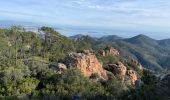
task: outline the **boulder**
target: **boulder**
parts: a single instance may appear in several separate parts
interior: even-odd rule
[[[127,70],[127,72],[126,73],[129,78],[129,81],[131,85],[132,83],[134,86],[137,79],[137,76],[135,71],[133,70]]]
[[[110,68],[113,74],[123,81],[124,81],[125,76],[126,74],[126,70],[127,72],[126,66],[124,66],[124,64],[120,62],[116,63],[118,64],[109,64],[109,68]]]
[[[118,50],[117,50],[112,47],[107,48],[109,49],[105,49],[105,51],[106,55],[115,56],[119,55],[119,54]]]
[[[96,57],[96,56],[93,52],[86,50],[84,52],[78,53],[72,53],[67,56],[64,61],[64,63],[68,68],[72,67],[76,67],[76,68],[80,69],[80,70],[83,74],[84,76],[89,77],[94,74],[97,74],[101,79],[106,80],[107,80],[108,77],[107,76],[106,70],[104,70],[101,64]]]
[[[62,70],[66,70],[67,68],[67,66],[66,65],[62,63],[58,63],[57,65],[57,69]]]
[[[137,80],[137,76],[135,71],[133,70],[127,70],[127,67],[121,62],[116,63],[118,64],[110,64],[108,65],[111,72],[119,79],[123,82],[124,82],[130,85],[135,85],[135,81]]]
[[[112,47],[106,47],[105,49],[101,50],[99,50],[98,54],[100,54],[102,56],[114,56],[112,57],[117,56],[119,55],[119,54],[118,50],[117,50]]]

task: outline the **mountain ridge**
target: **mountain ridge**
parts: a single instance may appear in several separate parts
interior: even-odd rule
[[[141,34],[138,35],[130,38],[116,38],[119,36],[113,35],[111,36],[113,37],[105,36],[104,36],[100,38],[95,38],[91,37],[90,41],[92,42],[93,40],[93,48],[97,50],[98,49],[106,46],[107,45],[111,46],[119,50],[122,56],[123,56],[126,58],[130,56],[131,57],[137,60],[146,68],[151,69],[156,71],[160,71],[166,69],[164,68],[170,67],[170,63],[166,62],[169,60],[170,60],[170,52],[169,54],[170,46],[170,39],[166,39],[158,40],[151,38],[148,36]],[[88,42],[87,40],[86,42]]]
[[[89,35],[81,34],[77,34],[75,35],[67,36],[71,39],[74,39],[71,37],[83,36],[87,36],[98,39],[105,38],[106,38],[110,37],[108,38],[113,37],[120,40],[124,39],[127,40],[125,39],[139,38],[146,38],[151,39],[157,41],[170,41],[170,38],[161,39],[159,40],[160,39],[155,39],[151,37],[144,34],[140,34],[133,36],[129,38],[125,38],[117,35],[105,35],[100,37],[96,37]]]

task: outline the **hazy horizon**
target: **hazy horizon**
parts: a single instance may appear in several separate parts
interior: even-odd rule
[[[114,35],[116,35],[123,38],[130,38],[141,34],[145,35],[149,37],[157,40],[170,39],[170,35],[167,34],[169,33],[165,33],[159,34],[158,33],[159,32],[138,32],[134,30],[132,31],[117,29],[98,28],[86,27],[64,26],[49,26],[50,27],[54,28],[55,30],[59,32],[63,35],[67,36],[67,37],[76,35],[80,34],[85,35],[87,35],[98,38],[105,36]],[[0,24],[0,28],[8,28],[14,25],[19,26],[26,27],[30,30],[36,32],[39,30],[37,29],[43,26],[45,26],[49,27],[47,26],[49,25],[26,25],[20,24],[4,25]],[[156,35],[155,33],[156,33],[157,33]]]
[[[56,28],[60,28],[60,32],[65,35],[69,36],[77,34],[89,34],[93,36],[113,35],[117,35],[123,37],[131,37],[140,34],[144,34],[153,38],[158,39],[163,39],[170,38],[170,9],[169,5],[170,1],[166,0],[162,1],[163,0],[143,0],[145,1],[137,0],[92,0],[51,0],[47,0],[49,1],[43,0],[39,1],[31,0],[2,0],[0,4],[1,8],[0,9],[1,16],[0,17],[0,25],[2,26],[6,24],[18,25],[24,25],[51,26]]]

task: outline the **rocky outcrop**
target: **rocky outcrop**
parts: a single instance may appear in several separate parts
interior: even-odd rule
[[[126,66],[130,66],[137,70],[143,70],[143,66],[140,64],[142,63],[140,63],[136,60],[130,57],[128,57],[125,61],[124,59],[124,64],[125,62]]]
[[[104,49],[99,51],[99,54],[102,56],[118,56],[119,54],[118,50],[117,50],[112,47],[108,47]]]
[[[67,66],[66,65],[62,63],[58,63],[57,65],[57,69],[62,71],[67,69]]]
[[[133,70],[127,70],[127,72],[126,73],[130,80],[129,79],[129,84],[133,84],[134,85],[137,79],[138,79],[135,71]]]
[[[116,63],[118,64],[109,64],[109,67],[112,73],[118,78],[123,81],[127,81],[126,82],[127,84],[134,85],[136,80],[137,80],[137,76],[135,71],[133,70],[127,70],[126,66],[122,63],[120,62]],[[127,77],[129,78],[126,80],[125,79]]]
[[[131,61],[131,63],[135,65],[138,69],[143,70],[143,68],[141,64],[136,60],[132,58],[130,59]]]
[[[104,50],[99,50],[98,54],[102,56],[106,56],[106,54]]]
[[[109,64],[109,68],[110,68],[112,73],[117,77],[123,81],[124,81],[125,76],[126,74],[126,70],[127,72],[126,66],[125,66],[120,62],[116,63],[118,64]]]
[[[61,63],[56,63],[58,64],[52,64],[51,67],[56,73],[61,74],[63,71],[67,70],[67,66],[65,64]]]
[[[107,75],[106,70],[104,70],[101,64],[96,57],[96,55],[92,52],[91,52],[88,50],[85,51],[80,53],[72,53],[68,55],[69,56],[65,58],[64,62],[66,65],[66,66],[70,68],[71,67],[75,67],[79,69],[80,69],[80,71],[85,75],[83,76],[89,77],[94,74],[97,74],[101,79],[106,80],[107,80]]]

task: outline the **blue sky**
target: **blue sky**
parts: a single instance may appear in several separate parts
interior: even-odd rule
[[[73,26],[75,29],[80,27],[85,28],[89,27],[90,28],[101,29],[101,28],[105,29],[121,31],[126,32],[132,32],[139,33],[157,35],[158,38],[162,33],[164,38],[168,36],[170,37],[170,0],[0,0],[0,21],[8,20],[11,21],[24,21],[49,25],[56,26]]]

